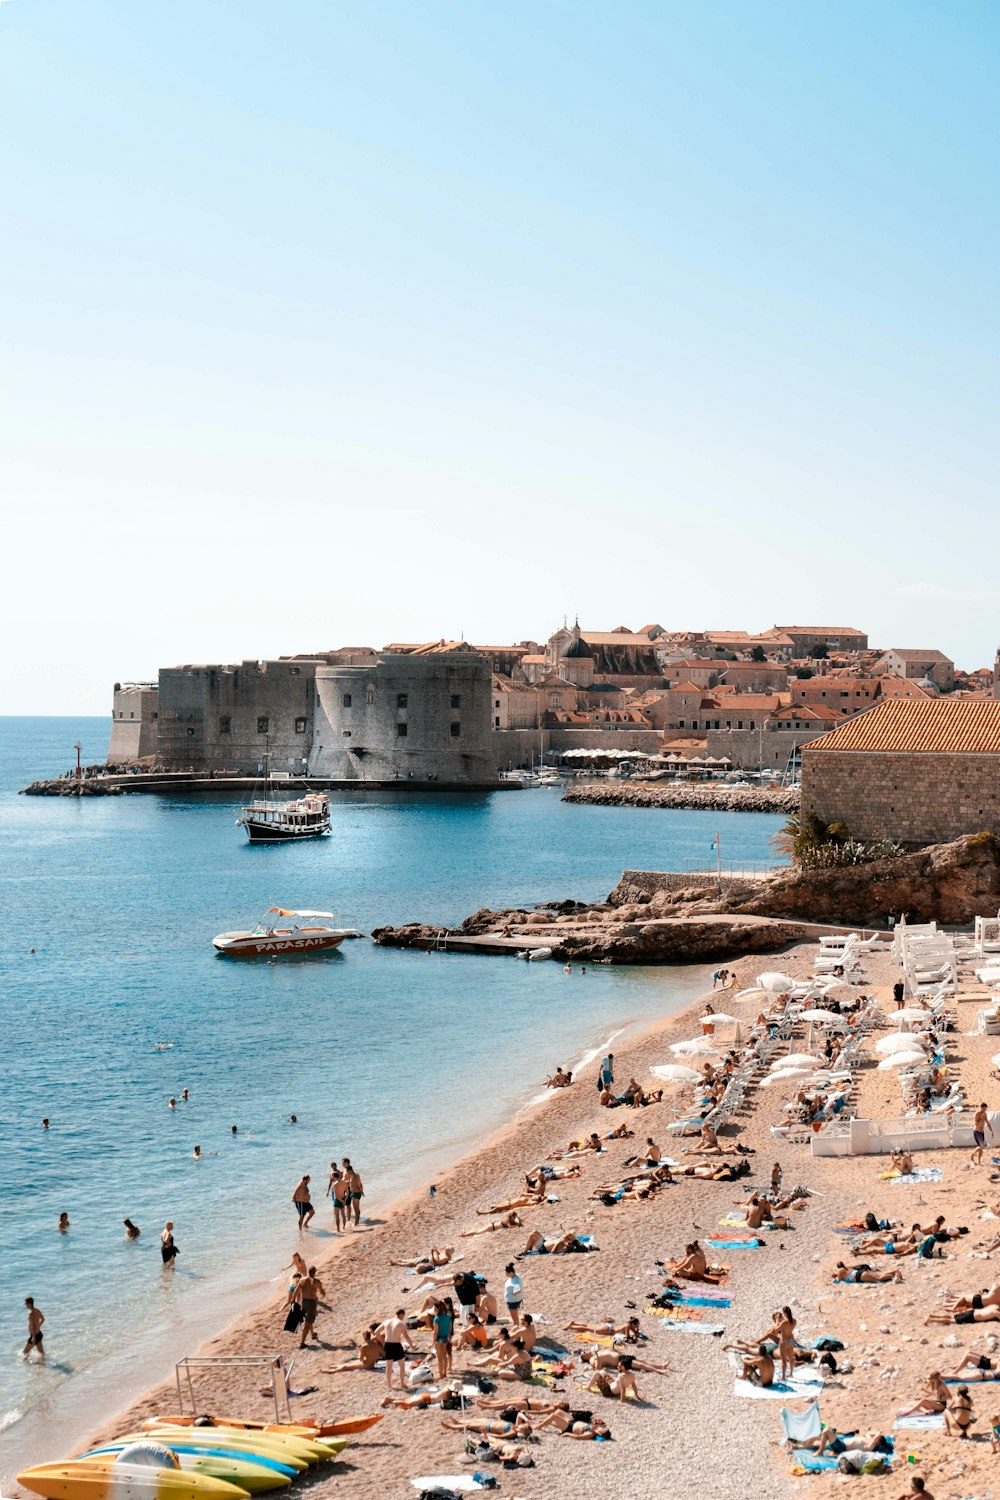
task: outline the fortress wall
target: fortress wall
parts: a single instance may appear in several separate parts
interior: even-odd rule
[[[310,661],[245,661],[239,665],[199,665],[160,669],[158,756],[161,764],[170,769],[237,770],[253,774],[262,768],[265,747],[269,750],[272,770],[305,774],[313,737],[315,663]]]

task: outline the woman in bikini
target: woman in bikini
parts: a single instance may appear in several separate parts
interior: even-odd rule
[[[901,1272],[897,1270],[888,1270],[883,1273],[877,1272],[866,1266],[847,1267],[843,1262],[838,1262],[833,1275],[834,1282],[841,1282],[851,1284],[879,1284],[894,1281],[902,1282],[903,1278]]]
[[[971,1398],[967,1385],[959,1386],[955,1395],[949,1402],[944,1412],[946,1432],[951,1436],[968,1439],[969,1429],[975,1420]]]
[[[796,1321],[789,1307],[785,1306],[773,1314],[773,1325],[767,1332],[753,1342],[759,1345],[768,1342],[776,1343],[780,1362],[780,1379],[791,1378],[794,1374],[796,1345],[795,1336]]]
[[[444,1418],[441,1424],[447,1430],[468,1431],[504,1437],[529,1438],[532,1434],[532,1425],[521,1412],[513,1412],[510,1408],[511,1416],[509,1420],[478,1417]]]
[[[989,1353],[970,1349],[963,1356],[958,1366],[948,1374],[953,1378],[961,1378],[966,1383],[970,1383],[995,1380],[999,1378],[996,1362]]]
[[[492,1222],[486,1226],[470,1231],[462,1231],[459,1237],[473,1237],[513,1227],[523,1227],[523,1222],[516,1210],[512,1210],[497,1222]]]
[[[376,1331],[377,1325],[372,1324],[366,1331],[359,1348],[358,1356],[330,1368],[329,1373],[337,1373],[362,1370],[373,1371],[377,1363],[384,1358],[384,1342]]]
[[[633,1343],[638,1342],[640,1331],[639,1317],[632,1316],[624,1325],[616,1325],[609,1321],[598,1323],[585,1323],[573,1321],[564,1326],[564,1331],[578,1332],[597,1337],[612,1337],[618,1335],[623,1335],[627,1341]]]
[[[336,1233],[342,1233],[346,1228],[347,1204],[347,1190],[343,1174],[335,1163],[331,1163],[327,1190],[331,1198],[334,1216],[334,1227]]]
[[[580,1440],[609,1440],[611,1435],[607,1426],[601,1419],[586,1411],[555,1410],[536,1424],[537,1430],[552,1428],[562,1436],[567,1436]]]
[[[912,1405],[899,1409],[898,1416],[903,1417],[922,1415],[936,1415],[945,1411],[949,1403],[950,1395],[941,1373],[934,1370],[924,1382],[924,1395]]]
[[[672,1372],[668,1363],[659,1364],[631,1355],[623,1355],[613,1350],[600,1350],[596,1348],[584,1357],[584,1362],[590,1365],[592,1369],[634,1370],[640,1373],[653,1373],[664,1376]],[[628,1364],[622,1365],[623,1359]]]

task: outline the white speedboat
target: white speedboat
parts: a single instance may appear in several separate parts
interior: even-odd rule
[[[334,927],[326,924],[335,920],[332,913],[320,911],[296,911],[272,907],[251,931],[235,931],[218,934],[212,942],[218,952],[227,956],[266,957],[335,949],[352,933],[351,929]]]

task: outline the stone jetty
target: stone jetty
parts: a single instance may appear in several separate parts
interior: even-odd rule
[[[608,806],[626,806],[773,813],[786,813],[799,809],[799,790],[774,787],[729,787],[721,785],[702,786],[604,782],[588,784],[568,790],[562,800],[566,802]]]

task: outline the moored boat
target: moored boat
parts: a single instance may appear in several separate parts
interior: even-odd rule
[[[266,752],[264,758],[262,795],[243,808],[237,824],[246,828],[249,841],[253,843],[285,842],[322,836],[330,832],[329,799],[325,793],[308,791],[299,799],[284,801],[273,800],[271,795],[272,781],[269,756]]]
[[[272,906],[253,930],[224,932],[214,936],[213,945],[222,955],[240,957],[274,956],[336,949],[352,933],[352,929],[327,925],[335,920],[331,912],[304,910],[296,911]]]

